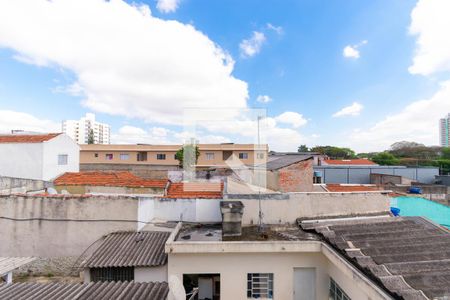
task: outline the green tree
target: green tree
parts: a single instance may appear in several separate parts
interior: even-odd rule
[[[95,142],[94,137],[94,133],[93,129],[90,129],[88,135],[88,144],[94,144]]]
[[[450,160],[450,149],[449,147],[446,147],[442,148],[441,154],[441,158],[443,159]]]
[[[197,164],[198,158],[200,154],[199,147],[191,144],[186,144],[188,145],[185,145],[180,149],[176,152],[175,157],[179,162],[179,167],[183,167],[185,157],[188,160],[185,162],[189,164],[189,166],[193,166]]]
[[[298,152],[309,152],[309,148],[305,145],[300,145],[298,148]]]
[[[316,146],[310,149],[311,152],[318,152],[325,155],[329,156],[332,159],[348,159],[355,158],[356,154],[352,149],[348,148],[342,148],[334,146]]]
[[[372,161],[380,165],[396,165],[399,163],[399,159],[392,154],[388,152],[380,152],[382,153],[378,153],[372,157]]]

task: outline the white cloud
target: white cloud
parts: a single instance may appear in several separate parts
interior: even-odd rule
[[[166,13],[175,12],[179,6],[180,0],[157,0],[157,4],[156,6],[159,11],[163,13]]]
[[[244,39],[239,45],[242,58],[243,57],[252,57],[260,52],[261,48],[263,44],[266,40],[264,33],[256,31],[254,31],[252,35],[249,39]]]
[[[411,14],[411,22],[409,30],[412,35],[417,35],[417,48],[413,63],[408,70],[413,74],[418,74],[427,75],[441,71],[450,71],[450,40],[449,36],[450,20],[450,1],[446,0],[419,0]]]
[[[397,141],[408,140],[431,145],[438,145],[438,120],[444,116],[447,112],[450,112],[450,80],[442,83],[440,88],[431,98],[422,100],[416,101],[405,107],[402,111],[387,117],[367,130],[359,130],[354,132],[351,137],[351,143],[356,149],[363,150],[383,150],[389,148],[390,145]]]
[[[268,29],[275,31],[278,35],[282,35],[284,32],[282,27],[280,26],[276,26],[270,23],[266,23],[268,24],[266,25]]]
[[[367,40],[364,40],[359,43],[355,45],[347,45],[343,50],[343,56],[348,58],[352,58],[356,59],[360,57],[360,53],[358,49],[363,45],[367,44]]]
[[[84,95],[83,105],[94,111],[140,119],[150,122],[170,124],[181,124],[184,107],[229,107],[246,108],[248,95],[247,83],[232,76],[234,62],[228,54],[205,35],[190,25],[171,20],[167,21],[152,16],[149,7],[132,5],[120,0],[105,1],[101,0],[70,0],[48,1],[16,0],[18,1],[0,1],[0,46],[14,50],[16,58],[27,63],[47,67],[61,68],[73,72],[76,79],[71,88]]]
[[[333,117],[354,116],[356,116],[360,115],[360,114],[363,109],[363,105],[357,102],[353,102],[353,104],[349,106],[343,108],[337,112],[333,114]]]
[[[259,95],[256,100],[261,103],[267,103],[273,100],[272,99],[270,96],[266,95]]]
[[[297,128],[306,125],[307,121],[301,114],[294,112],[285,112],[274,118],[276,121],[282,123],[286,124],[290,124],[292,127]]]
[[[52,120],[40,119],[32,115],[27,113],[8,110],[0,110],[0,133],[11,133],[11,130],[22,130],[27,131],[48,133],[49,132],[61,132],[61,124],[53,121]]]

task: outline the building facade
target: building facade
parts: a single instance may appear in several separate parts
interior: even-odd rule
[[[450,145],[450,113],[444,118],[440,119],[439,129],[440,129],[439,135],[440,139],[440,145],[443,147],[449,147]]]
[[[145,145],[141,144],[133,145],[103,145],[92,144],[88,145],[81,145],[80,160],[80,165],[135,165],[175,167],[179,165],[179,161],[175,157],[176,152],[183,147],[180,145]],[[268,146],[264,145],[259,146],[252,144],[244,144],[225,143],[221,144],[198,144],[200,155],[197,162],[197,168],[207,168],[211,167],[224,168],[229,168],[229,164],[241,163],[244,165],[249,165],[262,164],[267,160]]]
[[[66,172],[79,172],[79,146],[70,138],[66,134],[54,133],[51,134],[22,134],[0,135],[0,175],[10,177],[22,178],[48,181],[53,179]]]
[[[96,144],[110,144],[110,126],[107,124],[96,122],[95,115],[91,113],[87,113],[86,115],[79,120],[64,120],[62,123],[62,132],[66,134],[79,144],[88,144],[89,140],[90,133],[92,133],[94,142]]]

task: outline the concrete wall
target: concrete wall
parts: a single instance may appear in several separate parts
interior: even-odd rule
[[[436,176],[436,181],[440,182],[438,183],[444,185],[445,185],[449,187],[450,187],[450,175],[440,175]]]
[[[90,245],[104,235],[119,230],[138,230],[138,212],[139,202],[146,202],[132,197],[107,197],[103,196],[87,197],[56,196],[48,197],[20,196],[0,196],[0,234],[1,238],[0,249],[0,256],[30,256],[53,257],[78,256]]]
[[[29,143],[25,144],[21,143],[2,143],[0,146],[0,175],[3,176],[41,180],[43,179],[43,143]]]
[[[52,183],[41,180],[37,180],[20,178],[0,176],[0,194],[21,193],[25,193],[31,191],[37,191],[45,189],[47,187],[51,187]]]
[[[322,172],[322,183],[342,183],[365,184],[370,184],[370,174],[375,173],[381,174],[396,175],[408,178],[423,183],[433,183],[435,179],[435,176],[439,174],[439,169],[432,167],[414,168],[395,166],[380,166],[366,167],[332,166],[314,166],[314,171]]]
[[[66,172],[79,172],[79,162],[80,148],[71,138],[64,134],[62,134],[46,142],[42,143],[43,147],[43,152],[42,163],[43,167],[42,172],[42,180],[52,180],[62,174]],[[68,160],[67,165],[58,165],[58,155],[61,154],[68,155]]]
[[[313,189],[313,159],[308,159],[310,160],[301,161],[297,163],[275,171],[268,171],[268,173],[276,173],[278,188],[274,187],[272,188],[269,184],[270,181],[268,179],[268,188],[271,189],[282,192],[311,192]]]
[[[227,195],[226,200],[233,200],[242,201],[244,205],[243,224],[257,224],[259,212],[259,197],[261,197],[261,205],[263,216],[263,222],[269,224],[294,223],[297,218],[309,218],[359,215],[373,213],[389,212],[390,206],[390,199],[388,195],[377,192],[337,193],[300,193],[278,194],[246,195]]]

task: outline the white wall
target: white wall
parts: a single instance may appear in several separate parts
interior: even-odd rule
[[[167,273],[168,271],[167,264],[163,266],[149,267],[135,267],[134,270],[134,281],[137,282],[167,282],[168,280]]]
[[[79,158],[80,148],[71,138],[64,134],[62,134],[50,140],[43,143],[43,161],[42,180],[52,180],[66,172],[79,172]],[[68,165],[58,165],[58,154],[68,154]]]
[[[0,176],[6,176],[20,178],[43,180],[42,176],[43,160],[42,162],[43,152],[43,143],[0,143]]]

